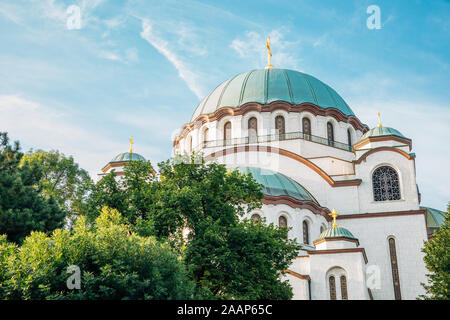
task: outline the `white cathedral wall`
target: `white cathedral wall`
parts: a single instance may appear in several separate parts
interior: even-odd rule
[[[395,239],[398,263],[400,284],[402,299],[414,299],[424,292],[420,282],[426,283],[426,279],[425,275],[427,272],[423,259],[424,255],[421,250],[427,238],[425,219],[422,214],[417,214],[413,215],[393,216],[372,218],[350,219],[338,219],[338,225],[351,231],[354,236],[359,239],[360,247],[365,248],[368,259],[368,265],[376,266],[380,271],[380,288],[371,290],[375,299],[394,299],[394,295],[391,264],[389,252],[388,237],[393,236]]]
[[[362,213],[385,212],[394,211],[419,210],[419,205],[415,175],[414,160],[409,160],[397,152],[387,151],[380,151],[370,155],[359,164],[355,164],[356,177],[362,179],[362,183],[358,188],[359,210]],[[372,174],[375,169],[383,165],[387,165],[393,167],[397,172],[399,176],[401,199],[389,201],[374,201],[373,195]]]
[[[283,216],[287,218],[288,227],[292,228],[288,233],[288,237],[291,239],[297,239],[297,242],[309,250],[314,248],[313,241],[319,237],[321,227],[328,227],[328,223],[324,217],[313,213],[307,209],[293,208],[284,204],[270,205],[263,204],[263,206],[259,209],[254,210],[245,217],[250,218],[252,214],[256,213],[265,218],[267,224],[272,223],[277,226],[279,225],[279,217]],[[308,224],[309,236],[309,244],[303,244],[303,222],[305,219]]]
[[[347,279],[347,284],[348,300],[365,300],[369,299],[366,283],[365,274],[365,262],[362,253],[358,252],[352,252],[350,253],[316,254],[310,255],[310,264],[311,292],[312,300],[329,300],[330,298],[328,276],[330,275],[329,271],[340,268],[343,269]],[[341,300],[340,280],[338,276],[336,279],[336,289],[337,299]]]
[[[309,294],[308,281],[305,279],[301,279],[289,274],[285,274],[281,279],[283,281],[288,280],[290,285],[291,285],[293,294],[292,300],[309,300]]]

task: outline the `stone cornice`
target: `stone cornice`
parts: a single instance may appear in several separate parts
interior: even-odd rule
[[[265,195],[262,201],[263,204],[270,205],[275,205],[284,204],[289,206],[292,208],[296,208],[305,209],[309,210],[315,214],[323,216],[327,221],[331,221],[333,219],[329,215],[330,211],[328,208],[322,207],[311,201],[303,201],[287,196],[275,196]]]
[[[337,109],[333,108],[323,108],[311,103],[306,103],[306,102],[294,105],[284,101],[275,101],[265,105],[255,102],[250,102],[234,108],[230,107],[223,107],[210,114],[204,115],[206,114],[199,115],[194,121],[187,123],[181,128],[181,132],[175,139],[173,145],[176,146],[180,140],[184,138],[192,130],[199,127],[207,122],[218,121],[224,117],[229,116],[236,116],[243,115],[251,111],[262,112],[273,112],[277,110],[282,110],[291,113],[309,112],[316,116],[332,116],[336,121],[348,123],[353,126],[355,130],[359,130],[364,133],[369,130],[368,126],[360,122],[358,118],[354,116],[347,116]]]
[[[409,160],[411,160],[415,158],[415,155],[412,154],[412,155],[400,149],[393,147],[389,147],[385,146],[387,147],[380,147],[372,149],[366,152],[362,155],[358,159],[354,161],[355,164],[359,164],[370,155],[377,152],[384,151],[390,151],[395,152],[400,154]]]
[[[358,149],[369,142],[377,142],[390,141],[392,140],[397,141],[409,146],[410,151],[411,151],[412,145],[412,141],[411,139],[394,136],[393,135],[391,136],[387,136],[369,137],[356,143],[353,145],[353,149],[356,150]]]
[[[346,249],[337,249],[321,250],[317,250],[307,251],[309,255],[324,254],[331,254],[348,253],[361,252],[367,265],[368,261],[364,248],[348,248]]]

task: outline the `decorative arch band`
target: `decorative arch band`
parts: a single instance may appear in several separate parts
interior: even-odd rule
[[[301,163],[305,165],[314,171],[320,176],[332,187],[340,187],[357,186],[361,184],[362,180],[360,179],[347,180],[337,181],[333,180],[328,174],[319,167],[307,159],[287,150],[269,146],[242,146],[238,147],[236,146],[209,154],[205,159],[207,161],[213,158],[224,156],[226,155],[244,152],[260,152],[273,153],[281,155],[292,159]]]

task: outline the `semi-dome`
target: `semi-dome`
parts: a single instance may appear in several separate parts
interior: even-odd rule
[[[331,227],[322,232],[318,238],[315,242],[318,241],[325,239],[343,238],[351,240],[358,240],[350,231],[344,228],[340,227]]]
[[[121,153],[112,159],[110,162],[117,162],[136,161],[146,161],[146,159],[142,156],[136,153],[132,152],[124,152],[126,153]]]
[[[397,130],[389,127],[385,127],[383,126],[381,127],[377,127],[373,128],[368,131],[362,136],[360,140],[364,140],[364,139],[373,137],[390,136],[396,136],[404,139],[408,139],[402,134]]]
[[[263,185],[263,189],[262,191],[265,195],[274,196],[288,196],[301,201],[309,201],[313,202],[318,205],[319,205],[315,198],[301,185],[292,179],[280,173],[271,170],[258,168],[254,167],[237,167],[238,170],[245,174],[251,173],[254,179],[259,183]]]
[[[226,81],[221,84],[202,100],[195,111],[192,116],[191,121],[195,120],[199,115],[206,114],[210,114],[223,107],[230,107],[235,108],[250,102],[256,102],[262,104],[267,104],[274,101],[284,101],[293,104],[298,104],[306,102],[313,104],[325,109],[333,108],[338,110],[347,116],[355,116],[350,108],[340,95],[333,89],[313,76],[301,72],[285,69],[258,69],[239,74]]]

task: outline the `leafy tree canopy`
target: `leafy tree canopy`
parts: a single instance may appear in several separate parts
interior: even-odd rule
[[[36,150],[24,155],[21,159],[20,166],[24,166],[26,164],[40,166],[42,170],[42,175],[37,186],[47,197],[52,197],[57,201],[61,208],[73,215],[79,215],[84,209],[85,200],[89,191],[92,189],[93,183],[87,171],[80,168],[78,164],[74,162],[73,156],[67,157],[63,154],[57,151],[46,152],[41,150]]]
[[[39,189],[35,188],[42,176],[42,168],[39,164],[35,163],[19,165],[24,153],[20,152],[20,145],[16,141],[13,146],[9,144],[8,134],[0,132],[0,234],[6,234],[8,239],[15,242],[20,242],[33,230],[47,232],[63,226],[66,212],[60,209],[53,197],[48,198],[43,196]]]
[[[20,247],[7,241],[5,236],[0,236],[0,298],[5,299],[130,299],[193,299],[194,285],[188,278],[183,264],[177,255],[166,245],[161,244],[152,237],[143,237],[131,232],[128,226],[123,223],[121,215],[116,210],[105,207],[93,225],[89,226],[85,217],[78,218],[72,231],[57,229],[49,236],[40,232],[32,232]],[[73,271],[67,272],[68,266],[78,265],[80,272],[80,288],[68,289],[67,282]]]
[[[421,296],[422,299],[443,300],[450,300],[450,290],[449,292],[450,284],[450,204],[448,205],[446,216],[444,225],[439,228],[434,234],[434,236],[430,241],[426,242],[423,251],[425,254],[424,260],[427,268],[430,272],[427,276],[428,280],[428,284],[423,284],[427,294]]]

